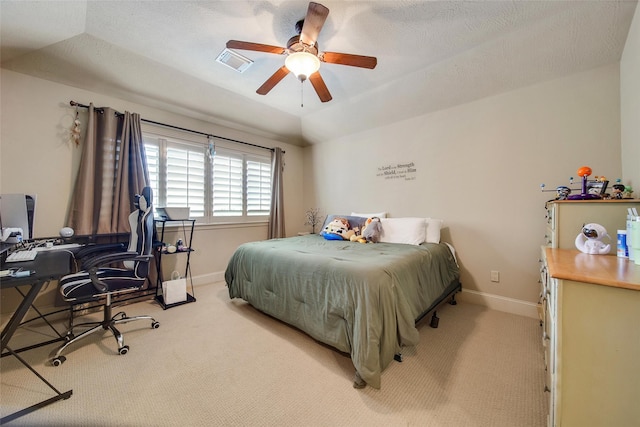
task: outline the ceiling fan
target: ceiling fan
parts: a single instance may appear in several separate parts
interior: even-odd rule
[[[296,23],[296,30],[298,34],[289,39],[286,48],[275,46],[235,40],[229,40],[225,46],[229,49],[236,49],[257,51],[278,54],[286,54],[285,64],[270,77],[263,84],[256,92],[261,95],[265,95],[291,71],[302,83],[308,78],[322,102],[329,102],[333,98],[319,72],[320,63],[323,62],[372,69],[376,67],[378,60],[374,57],[332,52],[323,52],[319,53],[317,39],[329,13],[329,9],[318,3],[310,2],[305,18]]]

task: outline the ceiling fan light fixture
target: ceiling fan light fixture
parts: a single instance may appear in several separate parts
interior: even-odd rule
[[[302,52],[296,52],[289,54],[285,60],[285,65],[289,71],[291,71],[299,80],[304,81],[311,75],[319,70],[320,66],[320,61],[318,57],[308,52],[300,51]]]

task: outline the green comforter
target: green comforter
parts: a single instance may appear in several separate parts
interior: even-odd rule
[[[225,275],[230,297],[243,299],[259,310],[303,330],[313,338],[349,354],[360,377],[373,387],[379,388],[381,373],[403,346],[415,345],[420,338],[414,322],[443,292],[445,288],[459,277],[459,269],[447,244],[423,244],[419,246],[387,243],[366,244],[344,241],[329,241],[318,235],[309,235],[247,243],[240,246],[230,260]]]

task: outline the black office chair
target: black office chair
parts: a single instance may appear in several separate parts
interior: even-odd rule
[[[71,303],[70,324],[66,343],[59,348],[53,357],[51,362],[55,367],[60,365],[67,359],[60,354],[71,345],[88,336],[101,330],[111,330],[117,341],[119,354],[124,355],[130,348],[124,344],[124,338],[115,325],[143,319],[151,319],[151,328],[156,329],[160,324],[150,316],[127,317],[123,311],[112,316],[111,300],[113,295],[139,290],[145,283],[148,277],[150,260],[152,256],[154,228],[151,188],[145,187],[140,196],[136,195],[135,205],[137,209],[129,216],[131,231],[129,246],[125,249],[124,245],[97,245],[84,248],[75,255],[82,271],[65,276],[60,281],[60,291],[64,300]],[[73,326],[73,307],[77,304],[99,301],[104,300],[103,321],[84,323]],[[76,337],[73,330],[78,327],[90,327]],[[121,263],[124,267],[113,267],[113,263]]]

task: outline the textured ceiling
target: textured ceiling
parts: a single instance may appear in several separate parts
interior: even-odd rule
[[[334,100],[322,104],[308,82],[301,85],[291,73],[266,96],[256,94],[256,89],[284,63],[284,56],[257,52],[237,51],[256,62],[241,74],[214,61],[229,39],[285,46],[288,39],[295,34],[294,23],[305,16],[308,2],[295,0],[239,1],[0,1],[2,68],[243,129],[255,129],[269,136],[294,144],[305,145],[441,109],[530,84],[619,61],[637,1],[408,1],[320,1],[331,10],[318,39],[319,50],[376,56],[379,65],[373,70],[323,63],[320,71]]]

